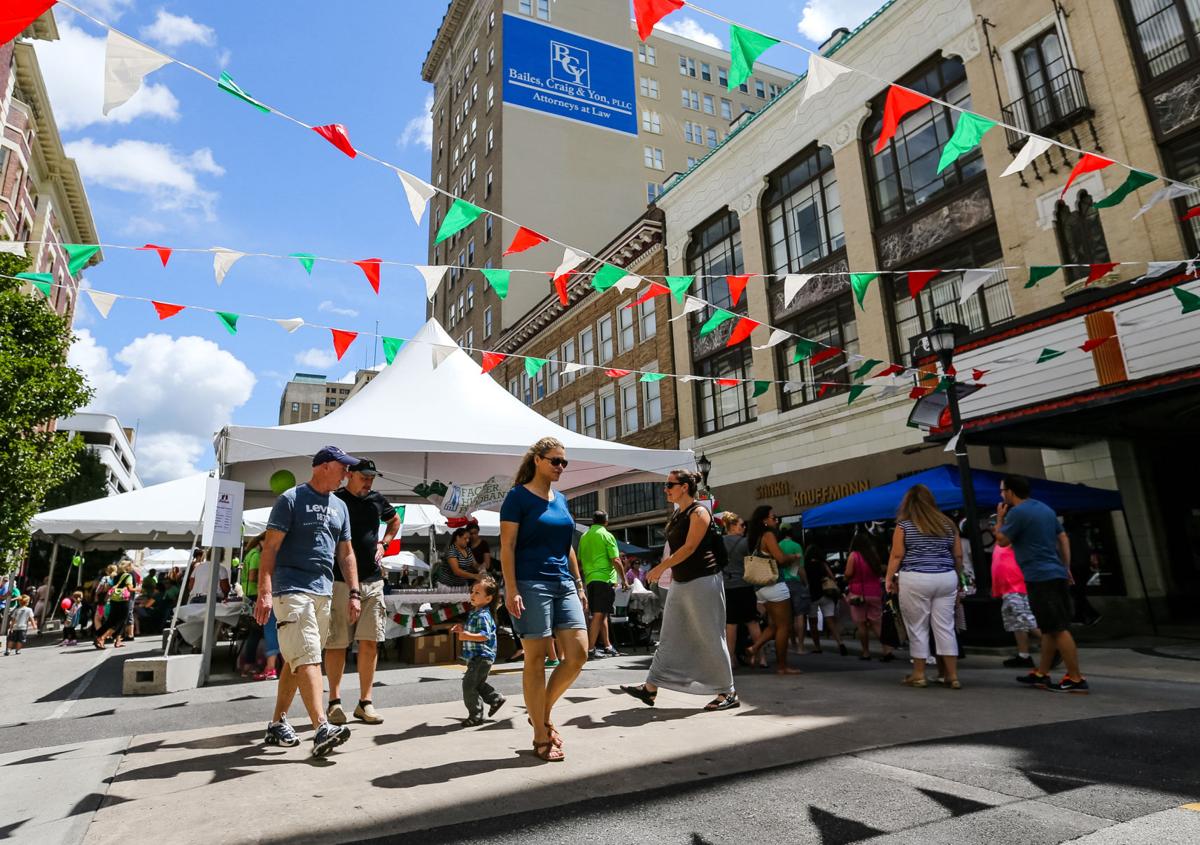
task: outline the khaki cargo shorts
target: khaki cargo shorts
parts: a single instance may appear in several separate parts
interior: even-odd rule
[[[276,618],[280,654],[294,672],[301,666],[321,663],[324,646],[329,637],[331,617],[331,597],[307,593],[289,593],[273,597],[273,607]]]
[[[383,592],[383,580],[360,585],[361,601],[361,613],[356,623],[352,625],[349,620],[349,588],[345,582],[335,581],[333,585],[332,626],[326,649],[344,649],[349,647],[352,641],[384,642],[386,629],[386,611]]]

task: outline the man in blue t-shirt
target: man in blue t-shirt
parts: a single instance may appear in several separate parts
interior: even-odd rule
[[[1021,476],[1005,476],[1000,485],[1002,501],[997,508],[996,542],[1003,547],[1011,547],[1026,581],[1029,603],[1042,634],[1040,666],[1032,672],[1017,679],[1021,683],[1060,692],[1088,693],[1088,684],[1080,672],[1076,645],[1069,629],[1072,616],[1069,588],[1070,545],[1053,509],[1030,497],[1030,483]],[[1066,673],[1061,682],[1053,683],[1049,675],[1056,652],[1061,655],[1066,666]]]
[[[333,569],[336,560],[349,590],[349,624],[355,623],[362,609],[355,556],[352,548],[349,516],[345,503],[333,494],[346,478],[348,468],[360,461],[334,446],[325,446],[314,456],[311,480],[281,494],[271,509],[260,557],[258,591],[254,615],[258,624],[267,625],[273,610],[283,664],[279,678],[275,710],[265,735],[265,743],[293,747],[300,742],[285,716],[298,690],[315,730],[313,756],[322,757],[349,738],[350,728],[329,724],[323,705],[322,652],[330,633]]]

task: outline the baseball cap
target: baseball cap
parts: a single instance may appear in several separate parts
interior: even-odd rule
[[[349,467],[350,471],[360,473],[367,476],[376,476],[379,474],[373,461],[365,458],[360,460],[354,465]]]
[[[315,467],[332,461],[336,461],[348,467],[352,467],[359,462],[359,458],[347,454],[342,450],[335,446],[325,446],[315,454],[311,463]]]

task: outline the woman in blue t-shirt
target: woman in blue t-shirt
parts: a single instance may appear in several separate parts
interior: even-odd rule
[[[535,443],[523,457],[512,487],[501,506],[501,565],[507,587],[505,603],[524,648],[523,691],[534,734],[533,748],[538,757],[546,761],[562,761],[562,739],[551,720],[552,707],[577,677],[587,657],[586,602],[579,567],[572,546],[575,525],[563,494],[552,489],[568,463],[562,443],[548,436]],[[545,676],[545,659],[556,641],[560,663],[547,680]]]

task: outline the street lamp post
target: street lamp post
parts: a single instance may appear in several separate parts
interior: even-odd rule
[[[708,484],[709,476],[712,466],[711,461],[702,453],[696,460],[696,466],[701,475],[701,479],[703,488],[706,493],[708,492]]]

